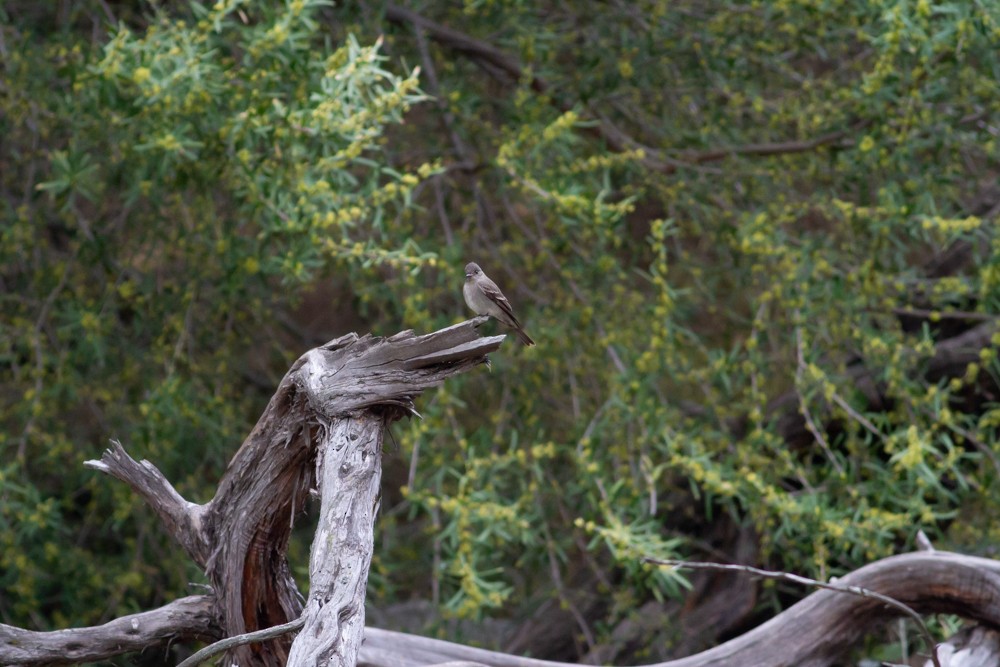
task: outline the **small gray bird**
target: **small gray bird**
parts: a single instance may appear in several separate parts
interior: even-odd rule
[[[528,346],[535,345],[534,341],[526,334],[513,312],[510,303],[497,286],[481,269],[475,262],[469,262],[465,268],[466,280],[463,287],[463,294],[467,305],[477,314],[491,316],[512,329],[521,341]]]

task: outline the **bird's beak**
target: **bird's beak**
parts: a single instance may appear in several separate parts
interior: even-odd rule
[[[471,273],[467,273],[465,274],[466,278],[471,278],[472,276],[472,274]]]

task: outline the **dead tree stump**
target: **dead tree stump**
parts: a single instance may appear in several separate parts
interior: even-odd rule
[[[283,624],[305,615],[305,626],[294,643],[289,635],[236,647],[225,654],[224,663],[250,667],[279,667],[288,664],[354,665],[364,632],[364,601],[381,473],[382,435],[387,424],[414,412],[413,398],[449,377],[488,362],[487,354],[497,349],[505,336],[480,337],[475,329],[486,318],[477,318],[421,337],[408,330],[388,338],[349,334],[305,353],[289,369],[261,417],[228,466],[211,501],[201,506],[184,500],[150,461],[134,461],[117,441],[99,460],[84,464],[126,482],[155,510],[163,525],[208,576],[214,593],[186,598],[161,608],[97,627],[57,633],[35,633],[0,625],[0,664],[68,664],[143,648],[166,639],[219,639]],[[305,507],[311,490],[318,488],[322,501],[320,525],[312,548],[310,594],[305,604],[291,575],[286,553],[294,519]],[[179,609],[192,613],[190,618],[177,619]]]

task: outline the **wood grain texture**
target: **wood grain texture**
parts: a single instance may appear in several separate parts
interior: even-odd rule
[[[488,360],[486,355],[498,348],[504,336],[479,338],[474,319],[423,336],[405,331],[388,338],[348,334],[308,351],[292,365],[258,423],[231,462],[210,505],[209,524],[216,547],[206,570],[218,594],[218,615],[228,637],[285,623],[299,616],[304,602],[290,573],[286,557],[287,546],[295,516],[305,507],[310,489],[315,488],[316,453],[321,442],[325,451],[339,447],[355,448],[354,441],[334,443],[330,439],[343,433],[333,427],[341,419],[366,423],[376,420],[381,426],[413,411],[413,399],[421,392]],[[237,647],[224,660],[242,665],[286,665],[292,637],[284,636],[263,643]]]
[[[310,594],[303,613],[305,624],[293,643],[288,664],[339,667],[354,667],[364,636],[366,586],[373,549],[373,532],[379,494],[383,425],[380,419],[337,419],[321,448],[316,467],[323,503],[310,557]]]
[[[0,665],[64,665],[103,660],[110,656],[137,651],[169,641],[197,640],[208,641],[218,638],[220,631],[214,622],[212,597],[203,595],[181,598],[154,610],[121,617],[103,625],[47,632],[37,632],[0,624]]]
[[[982,626],[973,626],[968,628],[964,628],[950,638],[939,647],[939,652],[942,664],[952,667],[979,667],[1000,665],[1000,631]],[[924,667],[934,667],[929,660],[924,663]]]
[[[97,660],[148,647],[171,637],[219,639],[283,624],[300,617],[305,602],[291,574],[287,558],[288,541],[295,518],[301,513],[316,482],[317,451],[330,470],[322,475],[323,517],[313,554],[323,554],[324,563],[339,563],[332,571],[314,561],[314,592],[309,601],[333,601],[311,606],[308,629],[345,664],[354,664],[364,624],[363,599],[371,550],[374,507],[377,503],[382,430],[389,422],[415,412],[413,401],[420,393],[488,361],[488,354],[498,349],[505,336],[480,337],[476,329],[486,318],[472,319],[423,336],[408,330],[387,338],[349,334],[304,353],[288,370],[255,427],[235,454],[220,481],[214,499],[202,506],[184,500],[150,461],[134,461],[117,442],[101,458],[86,465],[125,482],[152,506],[164,527],[207,574],[214,594],[199,598],[195,608],[188,597],[150,612],[96,627],[41,633],[0,625],[0,664],[53,664],[53,655],[86,655],[86,660]],[[249,667],[275,667],[287,664],[293,637],[283,636],[231,649],[223,662]],[[150,620],[158,622],[147,631]]]
[[[84,466],[103,472],[127,483],[157,514],[169,534],[173,536],[195,562],[204,567],[209,551],[203,528],[204,506],[186,501],[155,466],[146,459],[138,462],[131,458],[118,441],[112,441],[112,446],[104,452],[100,460],[85,461]]]

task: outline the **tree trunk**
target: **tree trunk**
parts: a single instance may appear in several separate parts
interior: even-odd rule
[[[321,481],[322,507],[310,559],[310,595],[304,611],[306,623],[293,643],[289,665],[325,665],[331,667],[353,667],[364,637],[365,597],[368,572],[373,551],[373,532],[381,474],[380,462],[383,426],[379,419],[358,420],[339,420],[322,448],[317,467],[317,476]]]

